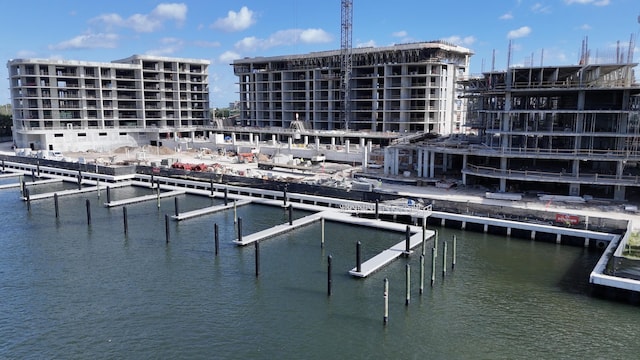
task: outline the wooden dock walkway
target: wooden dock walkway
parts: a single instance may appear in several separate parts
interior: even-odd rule
[[[242,200],[240,201],[236,201],[234,206],[233,202],[226,205],[219,205],[197,209],[192,211],[181,213],[171,216],[172,219],[179,221],[188,219],[217,212],[226,210],[231,209],[235,206],[237,207],[250,204],[252,203],[251,200]]]
[[[120,200],[112,201],[108,203],[104,203],[105,207],[114,207],[126,205],[136,203],[150,201],[159,199],[157,194],[153,194],[149,195],[131,198]],[[187,193],[183,190],[174,190],[166,192],[162,193],[162,191],[159,196],[161,199],[164,198],[178,196]]]

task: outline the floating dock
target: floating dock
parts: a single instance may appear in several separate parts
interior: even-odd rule
[[[182,190],[167,191],[169,192],[160,193],[159,195],[155,194],[137,197],[120,200],[112,201],[104,204],[104,206],[109,207],[116,207],[130,204],[156,200],[159,198],[164,198],[177,196],[182,195],[186,193],[186,191]]]
[[[241,200],[230,204],[224,205],[218,205],[204,208],[182,213],[175,215],[171,216],[172,219],[179,221],[184,220],[217,212],[226,210],[245,205],[253,203],[249,200]]]

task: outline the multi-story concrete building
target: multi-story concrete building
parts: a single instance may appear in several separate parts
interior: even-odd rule
[[[615,63],[566,66],[528,67],[515,67],[505,71],[488,72],[463,82],[469,101],[468,125],[477,131],[477,137],[450,137],[409,145],[400,145],[386,149],[385,172],[392,174],[404,171],[415,171],[416,176],[434,180],[452,178],[460,180],[466,185],[479,184],[498,192],[541,192],[569,196],[589,196],[619,200],[627,200],[640,193],[640,85],[635,83],[633,69],[637,64]]]
[[[295,122],[306,129],[321,130],[361,130],[383,132],[424,132],[447,134],[460,132],[464,122],[465,110],[463,102],[458,99],[459,91],[456,81],[468,75],[469,60],[472,52],[468,49],[439,41],[434,41],[373,48],[355,48],[352,52],[352,73],[350,83],[350,112],[347,126],[344,119],[343,75],[341,71],[342,58],[340,50],[295,55],[238,59],[233,62],[234,72],[239,77],[240,105],[241,109],[240,118],[242,125],[262,127],[289,128]]]
[[[108,150],[123,146],[161,145],[162,140],[182,136],[193,137],[198,127],[209,124],[208,61],[203,60],[134,55],[128,58],[107,63],[63,60],[17,59],[8,62],[13,113],[13,133],[16,146],[33,149],[71,151]]]

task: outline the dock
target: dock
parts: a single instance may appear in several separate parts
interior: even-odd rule
[[[160,193],[159,195],[155,194],[137,197],[120,200],[112,201],[104,204],[105,207],[115,207],[122,206],[130,204],[156,200],[159,198],[164,198],[177,196],[182,195],[186,193],[186,191],[182,190],[167,191],[169,192]]]
[[[289,223],[277,225],[273,227],[251,234],[242,237],[242,241],[236,238],[233,242],[240,246],[245,246],[255,242],[281,234],[293,230],[320,220],[322,217],[322,213],[317,213],[292,221],[291,226]]]
[[[247,205],[253,202],[249,200],[241,200],[234,203],[229,204],[225,205],[219,205],[198,209],[191,211],[186,212],[171,216],[172,219],[179,221],[188,219],[209,214],[234,208],[234,206],[238,207],[240,206]]]
[[[30,200],[38,200],[52,198],[57,195],[58,196],[63,196],[79,194],[98,191],[104,189],[104,187],[92,186],[87,187],[83,187],[82,189],[71,189],[54,192],[50,192],[46,193],[30,195]],[[128,186],[130,183],[120,183],[116,184],[110,184],[109,187],[115,187]],[[61,179],[51,179],[47,180],[41,180],[45,183],[58,182],[64,181]],[[27,183],[27,185],[31,185],[35,183]],[[41,182],[35,182],[39,184]],[[22,199],[26,200],[25,198]]]
[[[403,240],[390,248],[382,252],[361,264],[361,271],[358,272],[356,267],[350,270],[349,274],[355,277],[359,277],[364,278],[375,272],[406,253],[406,240]],[[411,250],[422,243],[422,237],[421,232],[411,236],[409,240]],[[432,231],[428,231],[427,238],[433,236],[434,232]]]

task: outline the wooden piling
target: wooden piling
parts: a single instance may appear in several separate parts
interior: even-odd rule
[[[389,281],[386,277],[384,280],[384,290],[383,294],[384,300],[384,312],[383,323],[385,326],[388,322],[389,316]]]
[[[59,218],[59,207],[58,194],[56,193],[54,193],[54,207],[55,215],[56,219]]]
[[[217,256],[219,253],[219,228],[217,223],[215,223],[214,226],[214,241],[215,255]]]
[[[410,264],[406,264],[406,295],[405,304],[407,307],[410,303],[410,291],[411,275]]]
[[[169,215],[167,214],[165,214],[165,233],[166,243],[168,244],[170,241],[170,230]]]
[[[357,241],[356,246],[356,270],[357,272],[361,272],[361,242],[359,241]]]
[[[88,225],[91,225],[91,215],[90,200],[88,199],[87,198],[85,202],[86,204],[87,222]]]
[[[125,206],[123,206],[123,218],[124,230],[124,234],[125,236],[128,235],[128,224],[127,207]]]
[[[330,296],[332,295],[332,257],[330,254],[327,259],[327,295]]]

